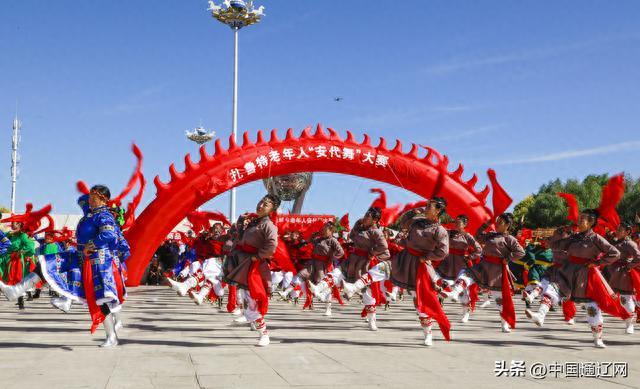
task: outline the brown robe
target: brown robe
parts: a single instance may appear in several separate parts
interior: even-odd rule
[[[262,278],[269,290],[271,286],[271,276],[268,261],[273,255],[277,247],[278,229],[267,216],[252,221],[247,227],[229,255],[227,261],[228,265],[225,269],[230,271],[224,275],[224,281],[239,288],[248,289],[248,275],[252,262],[251,258],[255,256],[260,261],[259,270]],[[243,245],[247,245],[257,248],[257,253],[253,254],[240,249]]]
[[[305,260],[301,262],[302,268],[298,274],[302,279],[309,280],[315,283],[320,282],[326,275],[327,269],[333,262],[333,261],[343,257],[344,253],[343,249],[337,239],[332,236],[327,238],[318,238],[312,241],[314,247],[312,255],[314,257],[325,257],[328,259],[318,259],[314,258]]]
[[[421,259],[433,262],[429,266],[432,274],[434,274],[433,267],[437,267],[439,262],[443,260],[447,255],[449,251],[449,236],[447,230],[438,222],[434,222],[422,217],[416,217],[411,222],[407,236],[404,242],[405,249],[392,258],[391,263],[391,274],[390,279],[392,283],[402,288],[410,290],[415,290],[418,267]],[[417,251],[421,255],[416,255]]]
[[[340,266],[346,282],[353,283],[368,271],[370,258],[374,256],[380,261],[385,261],[389,260],[390,256],[387,243],[382,231],[379,227],[372,227],[367,229],[361,228],[361,221],[359,220],[351,231],[349,236],[353,244],[353,248],[367,252],[367,256],[362,256],[352,252],[345,261],[342,262]]]
[[[438,273],[444,278],[449,279],[455,279],[462,269],[466,269],[468,260],[473,261],[479,257],[482,252],[482,248],[472,235],[466,232],[462,233],[456,230],[449,230],[449,250],[453,249],[468,252],[468,255],[461,255],[450,252],[440,264],[437,269]]]
[[[612,264],[605,267],[603,273],[609,284],[614,291],[623,294],[634,294],[634,289],[630,275],[630,269],[640,268],[640,251],[637,244],[628,237],[625,239],[614,243],[615,247],[620,251],[620,256],[619,260]]]
[[[476,240],[483,246],[482,253],[483,257],[487,256],[501,258],[510,261],[516,261],[524,257],[525,251],[518,242],[516,238],[508,234],[502,234],[495,232],[483,232],[480,229],[476,235]],[[498,264],[482,259],[479,263],[468,269],[468,273],[475,281],[479,287],[497,291],[502,290],[502,264]]]
[[[575,257],[590,259],[589,264],[604,265],[613,263],[620,257],[620,252],[603,237],[591,230],[581,233],[577,233],[564,238],[557,230],[549,241],[552,250],[562,258],[560,262],[547,270],[546,274],[551,284],[556,286],[561,296],[580,302],[591,301],[586,295],[586,289],[588,278],[588,269],[587,265],[573,263],[568,258]]]

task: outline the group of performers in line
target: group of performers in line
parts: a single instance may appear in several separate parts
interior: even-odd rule
[[[628,223],[623,223],[606,238],[593,231],[599,220],[596,210],[583,210],[575,226],[560,228],[550,237],[526,244],[510,234],[515,218],[509,213],[498,215],[490,231],[489,224],[482,225],[473,235],[466,231],[469,218],[460,214],[448,230],[439,222],[447,207],[445,198],[434,197],[423,207],[406,212],[398,221],[399,232],[380,227],[381,210],[372,206],[347,234],[336,234],[336,223],[328,222],[308,239],[303,239],[299,231],[279,231],[270,217],[280,204],[277,198],[267,194],[258,204],[255,213],[242,215],[235,224],[225,229],[218,223],[189,242],[182,261],[167,276],[172,289],[182,296],[189,296],[199,305],[205,301],[220,302],[227,292],[227,311],[237,316],[235,324],[250,324],[259,334],[258,346],[269,345],[269,336],[265,319],[270,298],[277,293],[284,300],[305,299],[303,309],[313,307],[314,300],[325,304],[325,316],[331,316],[332,303],[361,294],[364,307],[362,314],[372,331],[378,330],[376,313],[378,306],[396,301],[401,294],[410,294],[413,298],[426,347],[433,344],[432,327],[436,321],[445,338],[449,338],[450,323],[442,308],[444,299],[462,304],[461,324],[468,322],[483,292],[494,301],[500,314],[500,331],[508,333],[516,326],[513,293],[521,294],[527,306],[525,314],[535,325],[542,326],[549,310],[561,307],[567,324],[573,324],[577,310],[575,304],[584,304],[595,347],[602,348],[603,312],[625,320],[627,333],[633,333],[636,311],[635,303],[640,292],[640,265],[639,236]],[[533,310],[533,304],[540,299],[539,310]],[[488,298],[481,306],[491,304]]]
[[[242,215],[233,225],[214,224],[210,229],[188,240],[180,264],[166,275],[171,288],[182,296],[189,296],[199,305],[207,301],[220,302],[227,293],[227,310],[235,316],[235,324],[249,324],[259,335],[258,346],[267,346],[270,342],[266,319],[270,299],[276,292],[285,300],[305,299],[303,309],[313,307],[314,300],[325,304],[325,315],[330,317],[333,300],[343,304],[343,296],[349,299],[360,293],[364,307],[361,314],[372,331],[378,330],[377,307],[397,300],[400,295],[409,294],[413,299],[426,347],[433,344],[432,326],[436,321],[445,338],[449,339],[450,323],[442,308],[445,298],[462,306],[461,323],[469,321],[482,292],[491,297],[498,307],[502,332],[511,332],[516,322],[513,293],[521,293],[528,307],[524,313],[535,325],[542,326],[548,311],[561,306],[567,323],[572,324],[577,310],[574,303],[584,304],[595,347],[603,348],[603,312],[625,320],[627,333],[633,333],[637,297],[640,293],[640,264],[639,237],[630,224],[624,222],[606,238],[593,231],[598,222],[598,211],[582,210],[575,226],[559,228],[551,237],[525,245],[509,233],[515,221],[511,213],[500,214],[491,224],[483,224],[473,235],[466,231],[469,219],[464,215],[457,216],[453,225],[446,228],[439,222],[447,207],[445,198],[433,197],[424,206],[405,213],[398,219],[399,232],[380,227],[381,209],[372,206],[347,234],[336,234],[336,223],[328,222],[306,239],[297,231],[279,231],[272,219],[280,204],[278,197],[266,195],[258,202],[255,212]],[[45,281],[57,295],[51,303],[67,313],[74,302],[88,306],[92,321],[92,333],[101,322],[106,332],[105,348],[118,345],[117,331],[122,327],[120,311],[126,296],[124,285],[129,248],[110,202],[110,190],[97,184],[77,201],[84,215],[79,222],[74,236],[67,231],[48,231],[37,248],[32,236],[35,231],[32,214],[15,215],[3,221],[11,223],[11,233],[0,235],[0,289],[8,299],[22,301],[29,290],[37,294]],[[538,298],[541,303],[536,311],[532,306]]]

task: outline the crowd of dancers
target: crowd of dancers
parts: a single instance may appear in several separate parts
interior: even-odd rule
[[[363,305],[361,314],[371,331],[378,330],[377,309],[409,296],[413,301],[426,346],[433,345],[432,327],[436,322],[445,339],[450,340],[451,323],[443,308],[445,299],[461,305],[460,326],[469,321],[482,295],[484,307],[493,301],[498,309],[501,331],[509,334],[516,326],[514,295],[526,301],[526,318],[541,327],[549,311],[561,306],[567,324],[573,324],[577,312],[576,303],[584,305],[595,347],[603,348],[603,312],[625,321],[627,333],[632,335],[637,314],[636,304],[640,290],[640,236],[633,225],[622,221],[615,229],[599,235],[599,212],[592,209],[582,210],[573,225],[559,228],[550,236],[524,240],[510,235],[515,220],[511,213],[501,214],[471,233],[467,231],[468,217],[459,214],[452,223],[443,226],[440,220],[447,210],[446,199],[434,196],[422,205],[402,214],[391,229],[380,225],[383,210],[373,206],[349,229],[336,222],[326,222],[312,232],[286,228],[280,231],[272,220],[281,203],[277,197],[267,194],[258,203],[254,212],[241,215],[235,223],[208,223],[197,236],[183,235],[180,262],[164,274],[170,287],[181,296],[187,296],[199,305],[210,302],[221,306],[226,295],[226,308],[236,325],[249,325],[259,334],[258,347],[270,344],[266,320],[270,300],[276,297],[301,303],[303,310],[322,304],[325,316],[332,316],[332,303],[343,304],[359,294]],[[18,309],[25,309],[25,300],[39,297],[44,283],[50,285],[52,306],[68,313],[74,303],[86,305],[91,315],[92,333],[101,322],[107,335],[103,347],[118,345],[117,331],[123,326],[120,312],[125,299],[126,263],[130,249],[123,234],[121,212],[113,203],[108,187],[97,185],[77,199],[83,215],[75,231],[46,229],[42,239],[34,239],[46,210],[33,211],[3,219],[12,226],[8,234],[0,234],[0,289],[9,300],[18,301]]]
[[[595,347],[603,348],[603,311],[626,322],[626,333],[633,333],[636,311],[635,303],[640,285],[637,271],[640,266],[639,234],[630,223],[621,223],[615,231],[609,231],[606,238],[594,231],[598,224],[598,211],[582,210],[575,226],[559,228],[549,237],[525,240],[510,235],[515,220],[510,212],[498,215],[491,229],[488,222],[472,234],[466,231],[468,218],[460,214],[448,229],[439,222],[446,210],[446,199],[435,197],[426,202],[426,206],[409,211],[399,218],[397,231],[380,227],[381,209],[373,207],[347,232],[336,233],[337,223],[328,222],[306,240],[298,230],[279,230],[269,217],[279,207],[279,199],[266,195],[258,204],[255,213],[242,215],[234,225],[217,224],[187,243],[182,259],[167,275],[171,288],[181,296],[189,296],[199,305],[206,301],[222,306],[223,295],[227,295],[227,311],[236,316],[234,323],[251,325],[259,334],[258,346],[269,345],[269,336],[265,319],[270,299],[277,295],[284,300],[303,301],[302,310],[324,303],[324,316],[332,316],[331,305],[361,295],[363,307],[361,315],[373,332],[378,329],[376,310],[404,296],[412,296],[427,347],[433,344],[432,326],[436,321],[445,338],[449,339],[450,322],[442,307],[445,299],[461,304],[460,323],[467,323],[483,293],[486,297],[482,307],[494,302],[500,315],[500,330],[508,334],[516,325],[514,295],[526,301],[526,318],[541,327],[549,310],[561,307],[567,324],[575,324],[576,302],[585,308]],[[540,306],[536,311],[533,307],[537,300]]]

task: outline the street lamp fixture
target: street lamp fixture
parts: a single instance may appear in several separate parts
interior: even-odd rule
[[[243,27],[258,23],[264,15],[264,6],[262,6],[255,8],[252,1],[247,2],[240,0],[226,0],[220,5],[216,5],[214,1],[210,0],[209,3],[210,7],[209,8],[214,18],[234,29],[239,29]]]
[[[198,145],[202,145],[212,140],[215,136],[215,131],[207,130],[200,125],[191,131],[185,131],[186,137],[190,140],[198,144]]]

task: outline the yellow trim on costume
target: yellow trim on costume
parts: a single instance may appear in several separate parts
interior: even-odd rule
[[[537,265],[545,266],[549,266],[552,265],[552,262],[548,262],[539,260],[536,260],[533,262]]]

